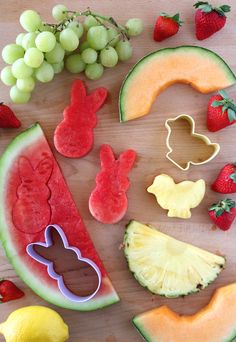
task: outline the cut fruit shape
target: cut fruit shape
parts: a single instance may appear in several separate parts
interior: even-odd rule
[[[207,136],[201,134],[195,133],[195,122],[191,116],[187,115],[180,115],[175,118],[171,118],[166,121],[165,126],[168,130],[168,134],[166,140],[166,144],[169,151],[166,156],[169,160],[179,168],[184,171],[189,169],[191,165],[201,165],[206,163],[210,161],[216,157],[220,150],[220,145],[216,143],[212,143]]]
[[[0,160],[0,234],[2,244],[9,259],[17,273],[26,284],[36,293],[50,303],[69,309],[84,311],[90,311],[110,305],[119,301],[119,297],[113,287],[102,262],[97,253],[86,229],[62,174],[39,124],[37,124],[18,135],[9,145],[3,154]],[[45,206],[45,197],[40,195],[37,183],[33,182],[22,185],[22,180],[19,169],[19,161],[22,157],[27,159],[32,164],[32,170],[36,170],[41,161],[49,158],[52,163],[52,171],[47,182],[47,187],[50,191],[50,195],[47,199],[47,203],[50,207],[50,220],[49,224],[58,224],[63,230],[69,245],[79,249],[83,257],[91,260],[97,265],[101,272],[101,287],[94,297],[88,301],[83,303],[76,303],[63,296],[58,287],[57,281],[51,278],[48,274],[46,266],[39,263],[28,255],[26,248],[31,243],[45,242],[44,234],[46,221],[43,214],[40,222],[37,216],[31,217],[36,204],[40,210],[41,205]],[[25,217],[32,221],[37,217],[37,224],[39,228],[30,232],[22,227],[21,231],[14,223],[17,219],[17,215],[13,213],[14,207],[19,198],[19,190],[20,188],[21,205],[21,209],[24,213]],[[48,162],[43,169],[43,172],[48,172]]]
[[[214,281],[225,265],[225,258],[211,253],[199,248],[183,242],[179,241],[148,226],[132,220],[127,227],[124,239],[124,252],[127,259],[129,268],[138,282],[154,294],[162,295],[173,298],[186,295],[197,292],[206,287],[213,281]]]
[[[234,283],[220,288],[216,290],[211,300],[207,306],[195,314],[187,316],[177,314],[166,306],[154,309],[134,317],[133,322],[135,326],[147,342],[155,342],[159,341],[164,342],[181,342],[185,341],[194,342],[216,342],[235,341],[236,335],[236,283]]]
[[[175,217],[182,218],[186,219],[191,217],[191,213],[190,209],[196,207],[200,204],[204,197],[205,193],[205,180],[201,179],[195,182],[191,181],[184,181],[177,184],[174,182],[173,178],[165,174],[160,175],[156,176],[152,185],[148,187],[147,192],[154,194],[159,205],[164,209],[168,210],[168,217]]]
[[[175,83],[184,83],[189,84],[201,93],[208,93],[234,85],[236,82],[236,78],[233,72],[220,56],[210,50],[196,46],[180,46],[173,48],[165,48],[151,53],[145,56],[135,64],[123,82],[120,92],[119,103],[120,117],[120,121],[125,122],[148,114],[154,101],[159,94],[169,86]]]

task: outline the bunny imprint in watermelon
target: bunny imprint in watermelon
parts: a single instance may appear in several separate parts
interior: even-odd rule
[[[49,302],[62,307],[75,310],[88,311],[104,307],[119,301],[119,298],[113,287],[104,267],[97,253],[85,227],[61,172],[40,126],[36,124],[16,137],[9,145],[0,159],[0,239],[10,261],[21,279],[37,294]],[[88,258],[96,264],[100,270],[102,276],[100,289],[91,300],[81,303],[71,301],[62,294],[58,287],[57,281],[49,276],[46,266],[38,262],[28,255],[26,248],[31,243],[45,243],[45,227],[51,224],[58,224],[63,230],[69,245],[79,249],[83,258]]]
[[[76,80],[72,83],[71,94],[71,101],[70,105],[66,107],[63,113],[64,118],[62,122],[60,122],[55,131],[54,136],[54,143],[56,148],[59,153],[66,157],[75,158],[79,158],[84,156],[93,148],[93,130],[97,123],[96,113],[102,106],[107,96],[107,90],[102,87],[95,89],[90,95],[86,95],[86,89],[82,80]]]
[[[121,220],[127,211],[128,203],[126,193],[129,187],[128,173],[132,168],[135,161],[136,155],[135,151],[131,150],[127,150],[120,154],[119,158],[115,159],[114,153],[109,145],[103,144],[100,151],[101,167],[101,172],[96,177],[96,187],[91,194],[89,200],[89,209],[94,218],[103,223],[110,224],[116,223]]]

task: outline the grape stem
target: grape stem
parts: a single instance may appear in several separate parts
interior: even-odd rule
[[[118,31],[118,35],[122,36],[123,40],[129,40],[130,38],[126,31],[124,26],[119,24],[115,21],[113,17],[110,17],[106,16],[96,13],[92,12],[89,8],[87,10],[82,12],[80,11],[72,11],[70,10],[64,11],[62,12],[71,15],[59,23],[57,24],[48,24],[46,25],[52,26],[55,31],[55,32],[60,31],[66,27],[70,22],[77,18],[81,16],[92,16],[102,25],[107,28],[108,28],[106,24],[101,21],[104,21],[115,27]]]

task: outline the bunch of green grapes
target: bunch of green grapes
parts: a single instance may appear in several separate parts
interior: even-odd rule
[[[4,84],[11,87],[10,92],[11,100],[15,103],[25,103],[29,101],[36,82],[48,82],[52,80],[55,74],[60,73],[65,68],[72,73],[79,73],[84,72],[87,78],[92,80],[96,80],[100,78],[104,71],[104,67],[111,68],[115,66],[119,61],[126,61],[132,56],[132,47],[130,43],[130,37],[138,35],[143,31],[143,24],[141,20],[137,18],[129,19],[124,26],[120,25],[112,18],[93,13],[89,10],[82,12],[70,11],[63,5],[55,5],[52,10],[52,16],[58,22],[55,24],[48,24],[43,22],[39,14],[33,10],[27,10],[22,13],[19,20],[21,25],[25,31],[19,34],[16,38],[16,43],[5,46],[2,51],[2,58],[8,65],[1,70],[1,79]],[[77,19],[81,17],[85,18],[82,23]]]

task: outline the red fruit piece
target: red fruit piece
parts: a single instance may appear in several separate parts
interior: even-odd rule
[[[93,217],[102,223],[111,224],[116,223],[121,220],[127,211],[128,203],[126,193],[129,187],[128,173],[132,168],[135,161],[136,155],[135,151],[131,150],[126,150],[116,159],[110,146],[103,144],[100,151],[101,167],[101,172],[96,177],[96,187],[92,192],[89,199],[89,209]]]
[[[0,103],[0,128],[19,128],[21,125],[21,123],[17,118],[14,113],[8,106],[3,104],[4,103]]]
[[[220,193],[227,194],[232,193],[236,193],[236,163],[228,164],[223,167],[220,172],[215,181],[212,185],[212,190],[213,190]]]
[[[231,226],[236,216],[236,202],[230,199],[224,199],[214,204],[208,209],[210,217],[219,228],[223,230],[228,230]]]
[[[64,119],[56,128],[54,135],[54,143],[58,152],[67,157],[74,158],[79,158],[87,154],[93,146],[93,130],[97,123],[96,113],[104,103],[108,94],[106,89],[101,87],[94,90],[90,95],[86,95],[86,91],[85,86],[82,80],[76,80],[72,83],[71,94],[71,102],[69,106],[65,108],[63,113]]]
[[[226,18],[225,13],[230,11],[230,6],[226,5],[223,5],[219,7],[214,7],[210,4],[207,2],[203,1],[199,1],[193,5],[197,10],[195,14],[195,22],[196,38],[199,40],[204,40],[223,28],[226,22]]]
[[[224,90],[220,90],[218,95],[215,95],[211,97],[208,104],[207,117],[207,127],[209,131],[214,132],[218,131],[224,128],[234,124],[236,121],[236,106],[233,101],[234,100],[229,99],[228,95],[227,94]]]
[[[181,20],[180,22],[180,17],[179,13],[178,13],[173,16],[171,16],[165,13],[161,13],[159,17],[157,19],[155,25],[153,34],[153,38],[154,40],[159,42],[176,34],[179,30],[179,28],[183,22]]]
[[[0,283],[0,302],[3,303],[18,299],[24,296],[24,292],[17,287],[14,283],[8,280],[1,280]]]
[[[29,160],[25,157],[21,157],[18,162],[18,169],[20,181],[21,181],[17,189],[17,198],[12,211],[12,216],[15,227],[22,232],[32,234],[40,232],[49,224],[51,217],[51,209],[48,201],[50,197],[51,192],[48,186],[48,182],[51,176],[53,169],[53,162],[51,158],[47,157],[41,160],[35,168],[33,168]]]

